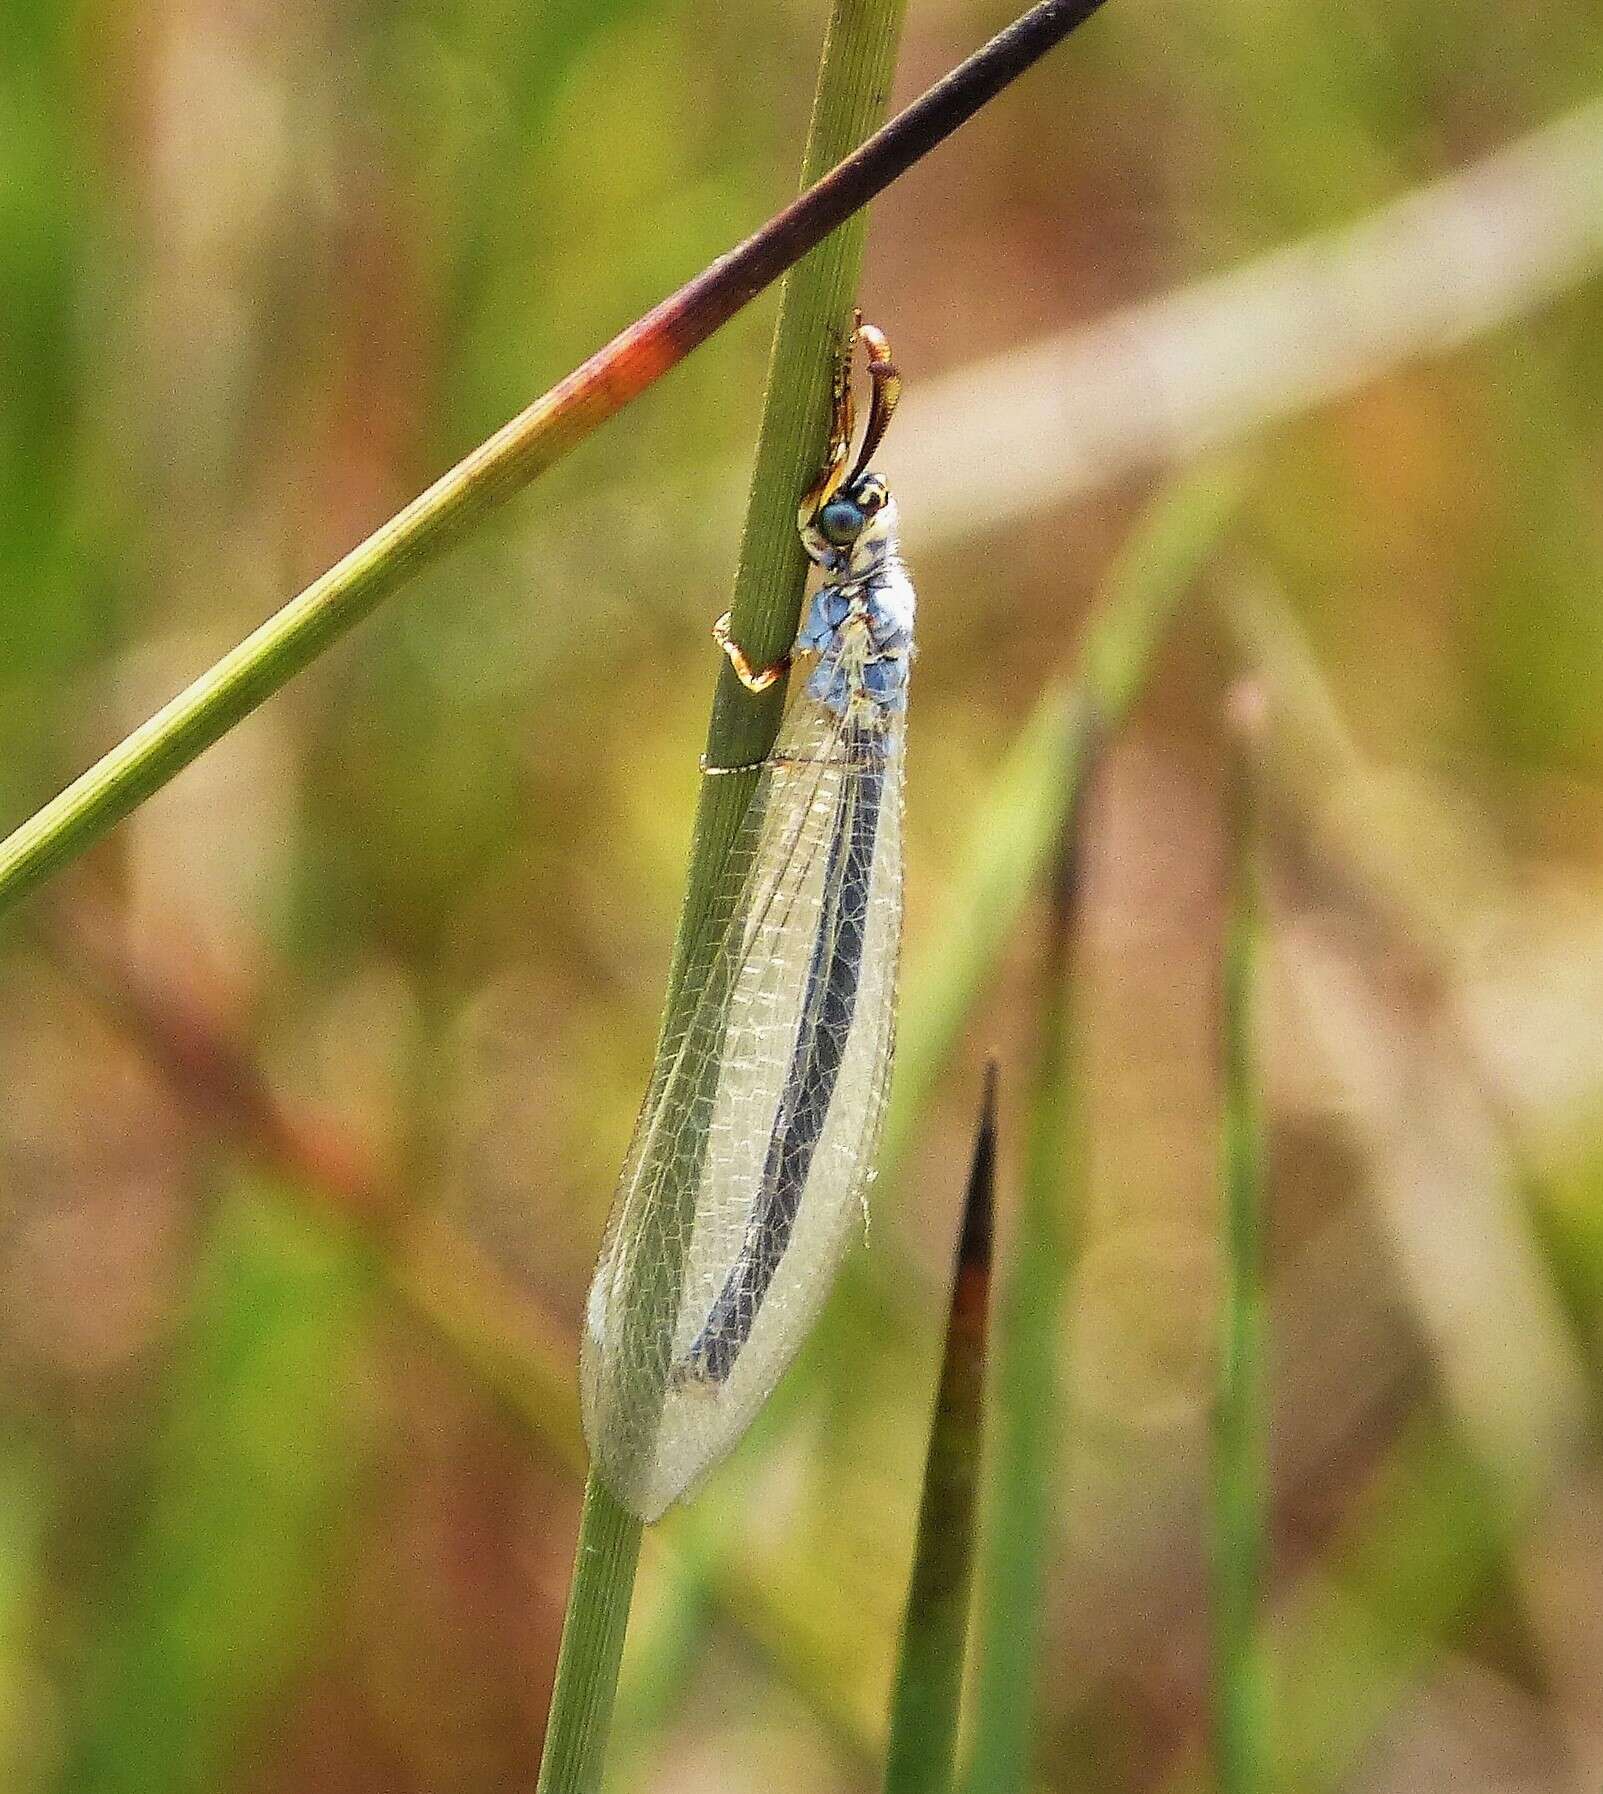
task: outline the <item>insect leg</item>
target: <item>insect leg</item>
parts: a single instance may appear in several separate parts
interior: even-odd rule
[[[770,688],[788,669],[791,663],[791,656],[788,652],[766,667],[755,668],[739,644],[732,640],[730,633],[731,612],[725,611],[712,625],[713,638],[728,658],[742,685],[752,693],[760,693]]]

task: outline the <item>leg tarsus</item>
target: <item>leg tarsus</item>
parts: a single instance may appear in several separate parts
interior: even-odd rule
[[[726,611],[715,621],[712,631],[714,639],[727,657],[742,685],[752,693],[760,693],[770,688],[787,672],[791,663],[791,656],[788,652],[770,665],[762,668],[754,667],[739,644],[732,640],[730,633],[731,613]]]

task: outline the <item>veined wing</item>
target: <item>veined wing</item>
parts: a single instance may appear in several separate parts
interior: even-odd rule
[[[902,726],[848,725],[824,706],[800,699],[764,771],[726,874],[730,920],[680,1040],[663,1052],[624,1167],[588,1306],[582,1368],[586,1428],[598,1466],[614,1492],[644,1518],[654,1518],[734,1445],[800,1343],[825,1296],[869,1175],[882,1119],[894,1028],[894,995],[901,915]]]

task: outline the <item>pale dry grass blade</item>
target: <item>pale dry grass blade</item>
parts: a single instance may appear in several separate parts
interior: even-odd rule
[[[1595,273],[1603,263],[1603,99],[1589,103],[1441,180],[1414,189],[1353,224],[1306,238],[1248,264],[956,371],[913,392],[891,468],[900,487],[919,494],[917,548],[1028,517],[1145,469],[1184,462],[1349,393],[1420,357],[1447,352],[1528,314]]]

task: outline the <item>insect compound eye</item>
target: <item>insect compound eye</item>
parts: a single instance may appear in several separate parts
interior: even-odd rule
[[[836,498],[825,505],[817,515],[816,526],[827,542],[837,547],[846,547],[854,542],[864,527],[865,518],[862,508],[851,500]]]

